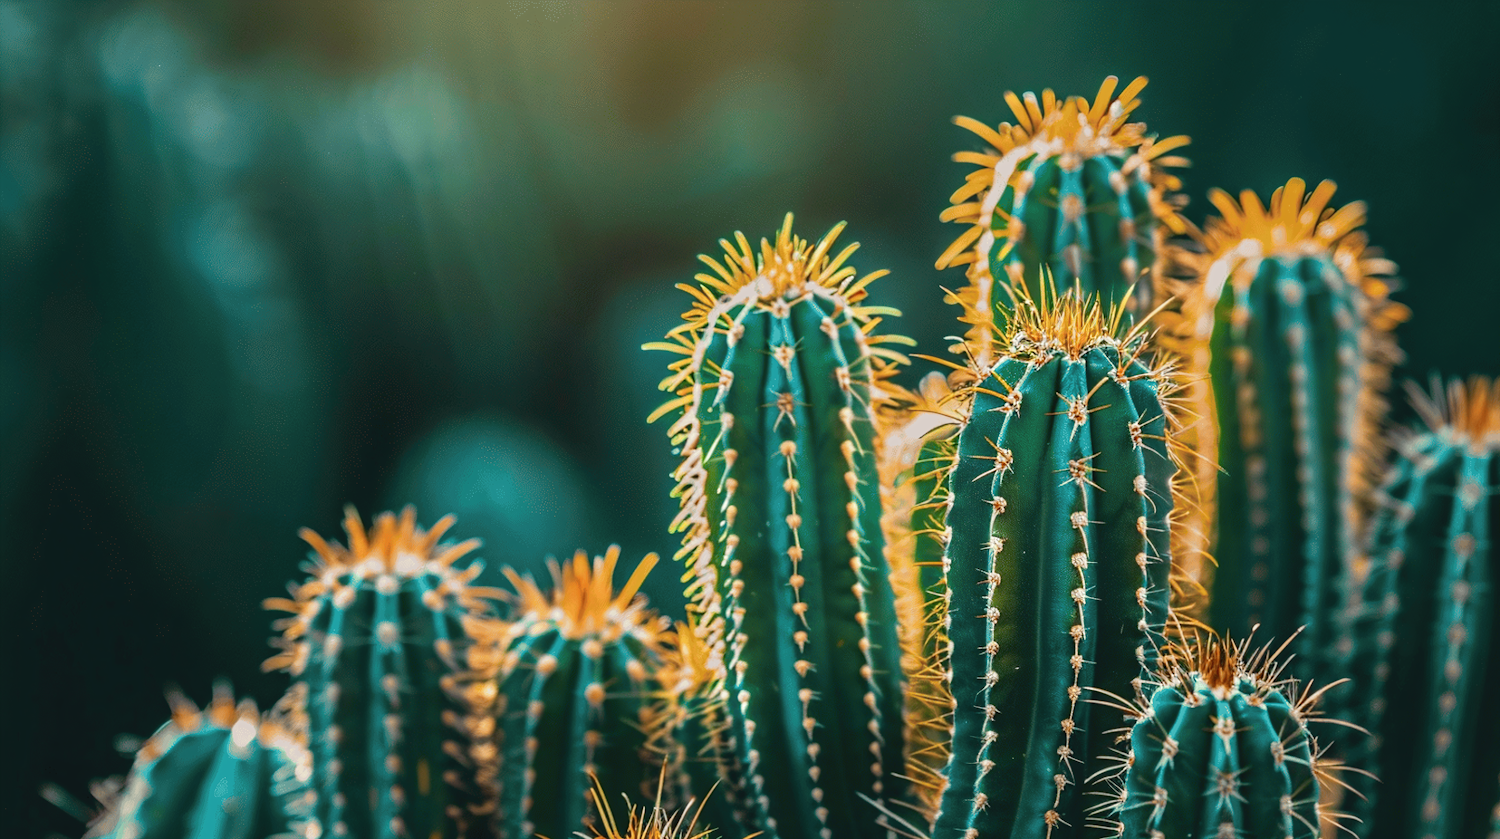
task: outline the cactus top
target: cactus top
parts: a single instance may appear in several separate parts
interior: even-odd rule
[[[303,567],[313,575],[306,582],[291,587],[292,598],[270,598],[263,602],[266,608],[292,613],[273,625],[284,633],[275,643],[283,650],[263,663],[263,670],[286,669],[295,677],[303,672],[311,655],[309,630],[326,597],[345,605],[353,600],[360,586],[372,582],[378,591],[394,593],[405,580],[429,574],[441,582],[423,595],[424,605],[437,611],[450,601],[480,620],[489,607],[488,601],[502,596],[496,589],[471,585],[484,566],[478,561],[457,569],[455,562],[477,548],[480,540],[472,539],[455,544],[438,541],[456,519],[449,514],[427,531],[416,525],[415,508],[408,506],[399,517],[389,511],[378,515],[368,532],[353,507],[347,507],[344,525],[350,545],[327,541],[306,527],[298,535],[316,551],[312,565]]]
[[[1126,179],[1137,178],[1146,186],[1145,196],[1151,215],[1176,234],[1188,230],[1170,194],[1181,188],[1180,180],[1165,169],[1188,165],[1185,158],[1167,154],[1188,144],[1189,138],[1180,135],[1157,140],[1142,122],[1128,121],[1148,80],[1139,76],[1116,95],[1117,77],[1106,77],[1092,102],[1081,96],[1060,98],[1049,88],[1041,94],[1005,92],[1004,97],[1018,123],[1003,122],[994,128],[970,117],[955,117],[954,123],[977,134],[990,148],[982,152],[960,151],[952,159],[978,166],[950,199],[952,205],[943,212],[940,219],[971,225],[938,257],[937,268],[969,263],[969,284],[955,296],[967,311],[963,319],[970,324],[969,341],[988,342],[987,324],[995,317],[991,259],[1006,260],[1023,238],[1026,225],[1001,202],[1008,195],[1020,196],[1031,188],[1037,164],[1054,161],[1063,172],[1080,172],[1092,158],[1109,158],[1119,166],[1112,171],[1110,186],[1116,192],[1126,191]],[[1066,219],[1074,220],[1089,210],[1077,194],[1069,193],[1058,209]],[[1126,240],[1134,238],[1133,221],[1122,220]]]
[[[1412,404],[1432,433],[1451,445],[1467,447],[1471,452],[1500,451],[1500,380],[1475,375],[1467,381],[1451,381],[1445,389],[1435,381],[1430,395],[1409,384],[1408,388]]]
[[[500,648],[509,650],[502,665],[502,674],[518,666],[520,657],[512,642],[523,637],[555,632],[565,640],[582,642],[590,652],[599,644],[612,644],[628,637],[638,641],[649,650],[660,652],[671,622],[648,609],[647,598],[639,593],[642,583],[659,560],[656,554],[645,555],[625,584],[615,593],[611,581],[621,553],[620,546],[610,546],[604,555],[591,559],[581,549],[567,562],[548,561],[548,568],[554,584],[550,592],[544,592],[531,577],[520,575],[510,568],[501,569],[516,590],[517,614],[505,629]],[[631,674],[636,681],[644,680],[646,673]]]

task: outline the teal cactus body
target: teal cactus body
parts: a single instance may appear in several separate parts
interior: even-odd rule
[[[670,622],[650,612],[638,589],[658,558],[648,554],[618,594],[612,593],[611,580],[620,552],[614,547],[591,562],[583,551],[561,566],[552,564],[555,588],[545,594],[534,582],[505,569],[519,596],[518,611],[502,634],[496,735],[500,756],[498,824],[500,839],[529,839],[536,834],[561,838],[585,826],[599,826],[594,779],[613,795],[626,794],[637,804],[651,804],[663,762],[647,741],[660,691],[656,680],[663,667],[663,640]]]
[[[721,789],[747,816],[743,828],[786,837],[875,837],[887,834],[875,804],[899,794],[903,747],[900,654],[893,595],[883,545],[871,391],[893,356],[871,332],[886,311],[863,303],[866,285],[883,271],[859,277],[843,264],[855,246],[829,257],[839,226],[815,245],[792,236],[790,215],[773,243],[763,241],[758,257],[742,234],[726,246],[725,264],[704,256],[714,275],[699,274],[700,287],[687,287],[698,302],[667,343],[648,345],[682,354],[663,387],[678,393],[661,411],[684,410],[671,432],[685,457],[676,474],[682,510],[675,526],[687,533],[682,551],[703,617],[700,632],[716,657],[717,679],[724,684],[729,726],[716,750],[735,754],[744,774],[726,773]]]
[[[1069,293],[1058,300],[1022,298],[998,344],[1008,349],[977,383],[949,481],[950,505],[946,517],[951,684],[955,705],[951,760],[933,839],[971,839],[978,836],[1055,837],[1063,830],[1082,831],[1084,816],[1080,787],[1091,765],[1109,751],[1114,740],[1106,710],[1089,706],[1089,690],[1136,697],[1162,643],[1170,592],[1169,530],[1174,504],[1169,375],[1141,360],[1144,336],[1138,329],[1116,338],[1122,307],[1110,317]]]
[[[1371,733],[1348,758],[1354,766],[1379,776],[1381,783],[1359,775],[1352,780],[1363,799],[1355,798],[1349,809],[1362,821],[1356,829],[1361,837],[1431,837],[1441,839],[1500,835],[1500,718],[1494,698],[1500,688],[1500,621],[1495,593],[1500,578],[1500,440],[1500,383],[1475,378],[1415,399],[1430,428],[1403,441],[1386,486],[1373,533],[1371,569],[1363,587],[1362,608],[1355,624],[1352,678],[1362,689],[1350,702],[1349,719]]]
[[[1211,585],[1212,625],[1243,636],[1259,624],[1272,637],[1289,639],[1304,627],[1294,646],[1299,671],[1324,679],[1346,596],[1337,585],[1358,547],[1383,453],[1384,394],[1397,352],[1389,330],[1404,317],[1404,308],[1386,300],[1395,266],[1366,249],[1364,235],[1356,231],[1365,216],[1362,203],[1328,210],[1335,185],[1326,180],[1308,195],[1301,179],[1293,179],[1264,205],[1248,190],[1238,203],[1220,191],[1209,196],[1224,217],[1210,221],[1203,236],[1207,251],[1201,287],[1191,292],[1197,371],[1208,375],[1195,389],[1196,439],[1203,450],[1197,485],[1217,485],[1217,498],[1200,505],[1206,516],[1194,529],[1217,530],[1216,568]]]
[[[1157,141],[1142,123],[1127,122],[1148,80],[1138,77],[1115,97],[1116,77],[1106,78],[1092,103],[1082,97],[1059,99],[1049,88],[1042,95],[1005,93],[1005,98],[1018,123],[993,127],[963,116],[954,121],[978,135],[990,148],[983,152],[959,152],[955,161],[978,164],[941,218],[973,225],[938,259],[938,268],[967,263],[970,284],[961,296],[980,319],[1002,318],[1013,301],[1006,288],[1025,288],[1034,297],[1041,289],[1026,284],[1046,267],[1065,286],[1077,282],[1085,295],[1099,296],[1107,307],[1124,304],[1133,315],[1146,315],[1153,303],[1152,266],[1167,235],[1187,230],[1169,193],[1181,186],[1177,177],[1166,172],[1166,167],[1187,165],[1184,158],[1164,155],[1189,143],[1184,135]],[[968,338],[988,340],[981,322]]]
[[[217,684],[211,704],[201,711],[179,693],[168,694],[173,718],[143,744],[119,798],[87,835],[109,839],[269,839],[273,837],[310,837],[304,817],[311,804],[312,761],[305,747],[305,733],[292,715],[276,712],[263,718],[250,699],[236,705],[229,687]]]
[[[309,580],[293,588],[293,599],[268,599],[267,607],[293,613],[278,622],[283,652],[266,662],[266,668],[287,668],[305,697],[310,749],[314,759],[316,803],[311,817],[324,835],[397,839],[402,836],[451,837],[479,829],[488,816],[489,789],[494,782],[493,749],[481,738],[490,726],[484,685],[470,685],[471,657],[486,653],[472,643],[470,632],[490,620],[488,599],[498,593],[469,585],[483,568],[477,560],[460,569],[454,563],[478,545],[438,543],[454,519],[445,517],[428,532],[417,527],[413,507],[401,514],[381,513],[367,534],[356,512],[348,509],[345,522],[349,546],[327,542],[308,529],[300,534],[314,548]]]
[[[1295,683],[1280,682],[1263,658],[1247,667],[1241,659],[1246,648],[1211,639],[1201,649],[1187,650],[1186,661],[1170,660],[1132,728],[1119,801],[1114,807],[1121,839],[1222,839],[1317,839],[1325,822],[1319,808],[1319,746],[1307,729],[1314,694],[1298,693]]]

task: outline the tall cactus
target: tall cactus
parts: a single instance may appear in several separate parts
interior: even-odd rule
[[[533,581],[504,568],[517,596],[517,612],[502,632],[497,737],[501,760],[498,817],[500,839],[527,839],[538,834],[558,838],[599,822],[594,777],[610,790],[625,792],[641,805],[652,801],[662,762],[649,748],[645,732],[651,722],[669,621],[650,611],[638,589],[658,560],[655,554],[646,555],[617,594],[611,583],[621,550],[614,546],[593,561],[581,550],[564,564],[550,563],[554,586],[546,593]]]
[[[1218,839],[1316,839],[1335,817],[1320,810],[1320,781],[1331,771],[1309,729],[1319,694],[1279,677],[1280,669],[1263,650],[1247,657],[1247,644],[1212,638],[1164,657],[1157,685],[1148,700],[1138,706],[1121,768],[1119,797],[1108,804],[1117,837],[1124,839]]]
[[[1145,333],[1139,326],[1122,335],[1123,304],[1106,314],[1095,299],[1085,302],[1073,293],[1032,298],[1023,291],[996,345],[1007,349],[976,383],[951,473],[946,521],[951,681],[955,705],[951,760],[933,839],[1079,836],[1084,821],[1079,775],[1108,751],[1113,739],[1103,711],[1088,704],[1086,691],[1096,688],[1124,696],[1138,695],[1144,674],[1154,668],[1168,613],[1175,454],[1171,371],[1143,359]]]
[[[271,837],[316,837],[303,817],[311,805],[312,760],[305,747],[306,733],[293,708],[281,707],[263,718],[251,699],[236,704],[231,689],[219,683],[207,708],[201,710],[179,692],[168,693],[173,718],[143,744],[117,801],[111,802],[104,816],[92,826],[87,835],[109,839],[267,839]]]
[[[1004,93],[1017,124],[1002,123],[996,128],[965,116],[954,122],[974,133],[990,147],[983,152],[959,151],[953,160],[977,165],[940,218],[971,225],[938,259],[938,269],[967,263],[969,284],[958,296],[972,317],[968,343],[983,363],[990,360],[990,322],[1012,304],[1008,286],[1023,287],[1045,267],[1065,286],[1077,281],[1085,294],[1100,296],[1107,308],[1121,302],[1137,317],[1150,311],[1153,296],[1151,271],[1168,233],[1181,234],[1188,228],[1178,214],[1180,180],[1165,169],[1187,165],[1185,158],[1167,155],[1190,141],[1183,135],[1157,141],[1141,122],[1128,122],[1148,79],[1137,78],[1116,95],[1117,77],[1106,77],[1092,103],[1080,96],[1059,99],[1049,88],[1040,95]],[[1032,286],[1027,292],[1036,297],[1041,289]]]
[[[454,563],[477,546],[476,539],[456,545],[438,541],[454,521],[450,515],[426,531],[417,526],[415,509],[407,507],[400,516],[382,512],[368,532],[352,507],[345,514],[348,548],[305,529],[299,535],[313,547],[308,581],[292,587],[292,598],[267,599],[265,607],[292,613],[276,623],[285,633],[275,641],[283,651],[265,662],[266,669],[287,669],[305,695],[311,753],[314,759],[316,803],[311,817],[324,836],[382,839],[412,836],[452,837],[483,828],[495,775],[493,746],[484,738],[493,724],[488,713],[494,686],[465,678],[473,668],[489,664],[494,651],[471,642],[470,632],[490,621],[488,601],[499,593],[470,585],[484,567],[477,560],[460,569]]]
[[[1500,690],[1500,617],[1495,589],[1500,581],[1500,447],[1500,380],[1477,379],[1434,386],[1430,398],[1413,388],[1414,402],[1429,427],[1424,433],[1410,434],[1400,443],[1373,530],[1371,571],[1364,584],[1360,616],[1355,625],[1352,677],[1360,694],[1349,715],[1371,735],[1349,758],[1356,767],[1378,774],[1382,783],[1358,776],[1352,812],[1361,819],[1360,837],[1428,837],[1446,839],[1500,835],[1500,722],[1494,698]]]
[[[790,214],[772,243],[763,239],[758,255],[743,234],[724,244],[724,262],[703,256],[713,274],[698,274],[698,286],[683,285],[696,302],[666,342],[646,345],[682,355],[661,387],[677,394],[655,414],[683,411],[669,432],[685,458],[675,473],[682,508],[673,527],[686,533],[681,551],[703,619],[699,632],[716,655],[717,679],[726,685],[730,743],[744,772],[740,778],[727,772],[721,788],[748,815],[743,828],[780,836],[851,839],[887,835],[876,803],[900,794],[903,748],[898,634],[888,569],[883,552],[872,393],[900,356],[882,346],[896,337],[873,334],[883,315],[896,312],[865,303],[868,284],[886,271],[859,276],[843,264],[857,245],[829,255],[842,224],[815,244],[792,235]]]
[[[1243,635],[1259,623],[1274,637],[1289,638],[1305,625],[1296,645],[1300,666],[1317,666],[1337,634],[1333,616],[1345,605],[1336,583],[1356,551],[1384,454],[1382,426],[1390,368],[1399,356],[1390,330],[1406,317],[1406,308],[1388,299],[1396,266],[1366,247],[1363,204],[1356,202],[1335,211],[1328,207],[1335,185],[1327,180],[1307,195],[1303,180],[1293,178],[1264,205],[1252,191],[1242,192],[1239,203],[1219,190],[1209,195],[1222,217],[1210,219],[1202,235],[1201,285],[1185,288],[1190,368],[1201,377],[1191,392],[1196,421],[1192,430],[1201,454],[1197,485],[1218,487],[1199,506],[1217,519],[1200,523],[1201,530],[1217,529],[1217,569],[1211,583],[1212,624]]]

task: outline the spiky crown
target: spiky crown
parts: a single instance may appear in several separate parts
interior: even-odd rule
[[[1410,381],[1406,386],[1413,406],[1432,433],[1449,437],[1457,442],[1465,443],[1474,451],[1500,451],[1500,380],[1482,376],[1473,376],[1466,380],[1454,379],[1445,384],[1434,376],[1426,392]]]
[[[652,421],[674,410],[689,408],[693,400],[693,381],[703,364],[708,338],[717,323],[727,330],[733,328],[731,308],[754,304],[769,306],[814,292],[833,297],[839,306],[846,306],[870,350],[873,376],[880,380],[894,374],[894,365],[906,363],[906,356],[882,345],[914,343],[908,337],[874,333],[885,316],[899,316],[899,309],[865,304],[870,283],[889,273],[885,268],[859,276],[854,268],[843,264],[860,246],[853,242],[834,255],[829,253],[846,223],[840,222],[815,244],[792,234],[793,215],[788,212],[774,242],[762,238],[758,255],[742,232],[735,232],[735,241],[719,240],[724,251],[722,263],[707,254],[699,257],[714,273],[696,273],[697,284],[680,283],[676,286],[691,295],[694,302],[679,325],[666,335],[666,341],[646,343],[644,349],[669,351],[683,356],[669,365],[671,372],[658,387],[675,395],[656,410],[647,421]]]
[[[460,569],[454,563],[480,546],[478,538],[455,544],[439,541],[456,520],[453,515],[444,516],[429,531],[417,526],[415,507],[407,506],[398,518],[392,511],[378,514],[368,532],[355,508],[346,506],[344,523],[349,545],[327,541],[311,529],[303,528],[298,535],[314,549],[313,562],[303,567],[313,575],[305,583],[291,585],[291,598],[268,598],[263,603],[264,608],[291,613],[272,625],[283,634],[272,642],[282,650],[262,664],[264,670],[285,669],[300,675],[310,652],[305,638],[325,596],[342,606],[353,600],[361,584],[372,583],[378,590],[394,592],[404,581],[430,574],[440,582],[423,595],[424,606],[438,611],[454,603],[477,620],[488,610],[488,602],[502,595],[495,589],[471,585],[484,566],[476,562]]]
[[[638,591],[659,558],[654,552],[644,557],[618,592],[612,590],[612,579],[621,551],[620,546],[611,546],[604,555],[589,559],[588,553],[579,549],[568,562],[547,561],[553,587],[546,592],[529,576],[523,576],[509,568],[502,569],[515,590],[516,616],[506,629],[503,647],[508,648],[519,638],[555,632],[570,640],[591,644],[610,644],[632,636],[652,649],[660,651],[671,622],[649,609],[646,597]],[[512,650],[507,656],[507,670],[518,663],[518,655]]]
[[[1181,233],[1188,228],[1165,193],[1181,189],[1181,180],[1164,169],[1188,165],[1186,158],[1165,155],[1188,144],[1189,138],[1179,135],[1160,140],[1146,134],[1146,123],[1128,121],[1148,80],[1139,76],[1115,97],[1118,77],[1106,77],[1092,103],[1080,95],[1059,99],[1051,89],[1044,90],[1040,99],[1030,91],[1019,96],[1009,90],[1003,95],[1018,123],[1001,122],[996,128],[962,115],[953,120],[985,141],[991,147],[985,152],[962,151],[952,156],[955,162],[976,164],[979,168],[967,175],[966,183],[950,197],[952,205],[941,214],[940,219],[976,225],[958,238],[936,262],[939,269],[975,260],[974,253],[964,253],[990,226],[1004,188],[1023,176],[1017,165],[1026,156],[1048,158],[1069,155],[1079,163],[1088,158],[1105,155],[1127,157],[1126,170],[1139,170],[1151,188],[1152,212],[1174,232]]]

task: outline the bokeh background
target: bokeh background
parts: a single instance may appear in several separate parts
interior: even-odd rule
[[[860,267],[893,269],[873,294],[908,313],[900,327],[932,352],[954,328],[932,262],[959,229],[936,220],[966,169],[948,155],[977,141],[948,121],[957,113],[1000,121],[1005,88],[1092,94],[1105,74],[1151,77],[1139,115],[1161,134],[1190,134],[1189,217],[1201,222],[1209,186],[1268,191],[1293,175],[1337,180],[1340,200],[1368,200],[1371,238],[1401,265],[1414,320],[1401,330],[1406,376],[1499,370],[1495,251],[1500,222],[1500,4],[1318,3],[711,2],[707,0],[204,0],[145,3],[0,0],[0,572],[1,834],[77,836],[83,826],[37,793],[45,781],[84,797],[89,779],[125,771],[116,734],[148,735],[166,716],[161,687],[175,681],[201,702],[218,675],[269,705],[285,678],[258,672],[270,630],[259,600],[281,592],[305,554],[298,526],[335,536],[346,501],[367,514],[415,501],[425,522],[456,511],[458,536],[483,536],[487,562],[537,568],[543,555],[621,543],[629,555],[673,551],[665,427],[645,425],[666,360],[638,349],[676,323],[697,255],[734,230],[765,236],[792,209],[805,236],[847,219]],[[661,569],[651,591],[670,608],[676,582]]]

